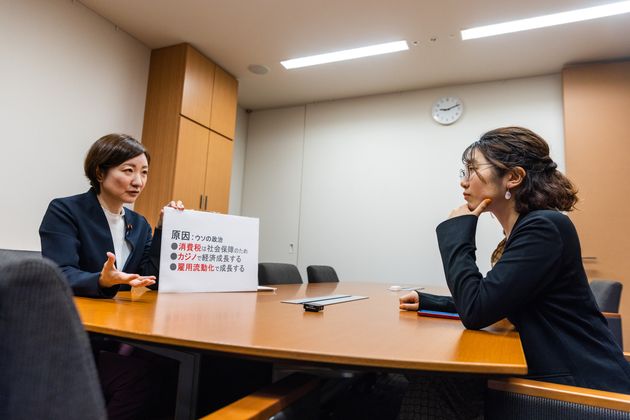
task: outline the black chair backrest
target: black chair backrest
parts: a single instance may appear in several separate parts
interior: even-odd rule
[[[37,251],[22,250],[4,249],[0,249],[0,263],[9,261],[13,261],[28,258],[42,258],[41,252]]]
[[[505,392],[489,388],[486,394],[484,419],[489,420],[503,420],[560,419],[583,420],[601,419],[630,420],[630,412],[611,409],[593,405],[586,401],[582,404],[538,396],[532,396],[514,392]],[[574,394],[577,400],[579,394]]]
[[[610,312],[615,313],[619,312],[619,308],[622,289],[622,285],[619,281],[603,280],[594,280],[590,282],[590,287],[601,312]]]
[[[311,265],[307,267],[308,282],[311,283],[337,282],[340,282],[336,272],[333,267],[329,266],[319,265]]]
[[[51,261],[41,258],[24,258],[0,263],[0,352],[0,419],[39,418],[44,419],[106,419],[105,405],[88,337],[79,319],[68,284],[60,271]]]
[[[608,326],[612,333],[613,337],[622,350],[623,348],[623,339],[622,320],[620,316],[612,317],[606,316],[606,321],[607,319]]]
[[[259,285],[293,284],[299,284],[303,283],[300,273],[295,265],[282,263],[259,263],[258,268],[258,277]]]

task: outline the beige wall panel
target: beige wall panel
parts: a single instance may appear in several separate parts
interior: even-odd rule
[[[630,185],[627,181],[630,153],[630,61],[567,67],[563,72],[566,165],[568,176],[577,184],[580,200],[577,211],[570,213],[580,235],[583,257],[594,257],[594,259],[585,259],[585,266],[589,279],[612,279],[621,281],[626,289],[622,295],[621,311],[623,320],[625,348],[630,344],[630,220],[627,213],[630,202]]]

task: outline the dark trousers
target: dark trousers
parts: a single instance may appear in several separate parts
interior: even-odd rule
[[[98,360],[99,376],[104,395],[109,420],[127,420],[148,418],[153,406],[157,402],[161,384],[159,372],[155,372],[156,366],[149,361],[133,356],[123,356],[113,352],[101,351]]]
[[[91,343],[96,362],[109,420],[172,418],[174,411],[178,366],[176,361],[136,348],[127,357],[118,353],[121,345],[118,341],[99,336],[91,336]]]
[[[177,386],[178,362],[135,347],[130,357],[118,354],[119,342],[96,336],[92,340],[92,345],[95,355],[109,420],[172,418],[174,413],[175,399]],[[271,383],[272,371],[272,364],[268,363],[215,355],[202,356],[199,382],[197,414],[205,415],[261,388]]]

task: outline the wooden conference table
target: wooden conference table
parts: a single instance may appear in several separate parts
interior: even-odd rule
[[[274,360],[385,370],[454,372],[493,375],[520,375],[528,372],[518,333],[497,325],[479,331],[466,330],[458,320],[419,317],[415,312],[399,311],[398,297],[405,292],[388,291],[388,285],[362,282],[341,282],[297,285],[278,285],[276,292],[256,292],[173,294],[148,292],[134,302],[128,292],[122,292],[110,301],[75,297],[75,302],[86,330],[128,340],[132,342],[182,350],[195,354],[206,351]],[[332,294],[368,295],[368,299],[327,306],[323,312],[305,312],[302,305],[280,303],[284,300]]]

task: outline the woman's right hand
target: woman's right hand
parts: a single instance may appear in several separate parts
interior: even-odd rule
[[[127,284],[133,287],[148,286],[155,284],[156,276],[141,276],[137,274],[129,274],[118,270],[115,265],[115,256],[112,252],[107,252],[107,260],[104,264],[99,279],[99,284],[101,287],[108,288],[120,284]]]
[[[400,303],[399,308],[403,310],[412,311],[418,311],[420,301],[419,296],[417,292],[413,291],[400,297],[399,300]]]

